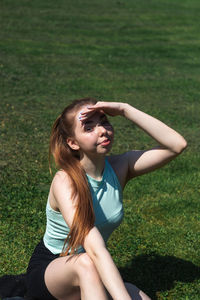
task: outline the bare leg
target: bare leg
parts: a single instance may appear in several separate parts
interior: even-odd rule
[[[103,300],[108,300],[106,290],[103,284],[95,266],[93,262],[87,254],[82,262],[81,268],[80,266],[79,271],[79,282],[81,289],[81,300],[92,300],[96,299]]]
[[[134,285],[130,283],[124,282],[125,285],[129,294],[133,300],[151,300],[148,296]],[[113,299],[107,291],[109,299],[109,300],[113,300]]]
[[[51,262],[48,266],[45,273],[45,282],[48,289],[53,296],[58,299],[61,300],[108,300],[108,296],[94,264],[88,255],[85,253],[83,254],[58,258]]]

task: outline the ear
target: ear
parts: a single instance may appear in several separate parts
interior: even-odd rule
[[[66,143],[67,141],[68,146],[73,150],[79,150],[80,148],[78,144],[75,139],[71,138],[67,138]]]

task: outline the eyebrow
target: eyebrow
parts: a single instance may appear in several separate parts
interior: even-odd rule
[[[86,125],[91,124],[95,121],[89,120],[85,119],[87,120],[83,121],[83,126]],[[101,112],[100,119],[101,120],[104,118],[106,118],[106,115],[102,113]]]

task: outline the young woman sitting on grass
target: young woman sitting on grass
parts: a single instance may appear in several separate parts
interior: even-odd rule
[[[75,101],[64,110],[54,123],[50,143],[50,151],[53,155],[56,163],[60,169],[55,175],[51,185],[46,209],[47,219],[47,227],[43,238],[36,248],[31,258],[27,272],[27,280],[28,296],[35,299],[84,300],[106,300],[110,299],[119,300],[141,299],[145,300],[151,299],[131,283],[124,283],[120,274],[109,252],[106,247],[106,243],[113,230],[117,228],[121,222],[123,217],[122,191],[130,179],[149,172],[161,167],[179,155],[186,147],[186,141],[181,135],[160,121],[126,103],[108,102],[98,102],[90,97]],[[112,146],[114,135],[113,127],[109,122],[106,115],[125,117],[138,126],[154,139],[160,145],[150,150],[133,150],[119,155],[107,156]]]

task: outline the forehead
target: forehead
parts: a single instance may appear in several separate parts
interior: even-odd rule
[[[98,122],[102,119],[107,117],[106,116],[104,112],[98,111],[94,112],[93,114],[83,121],[80,121],[79,118],[81,112],[85,110],[87,110],[87,105],[85,106],[83,106],[79,109],[77,111],[75,115],[75,127],[78,128],[82,127],[86,124],[90,124],[93,123]]]

